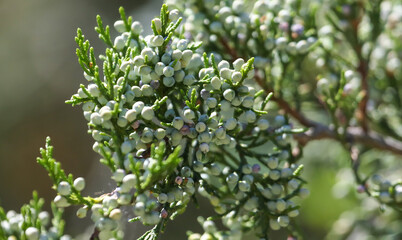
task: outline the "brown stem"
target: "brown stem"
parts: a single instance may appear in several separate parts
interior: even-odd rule
[[[360,173],[359,175],[360,159],[360,153],[357,147],[355,146],[351,146],[350,148],[346,147],[346,151],[347,149],[350,153],[352,168],[353,173],[355,178],[355,180],[360,186],[358,187],[363,187],[363,191],[369,196],[371,196],[371,194],[369,190],[365,180],[361,178]]]
[[[99,233],[101,232],[95,227],[93,232],[91,236],[90,235],[90,240],[94,240],[99,238]]]
[[[367,105],[369,98],[368,74],[368,66],[366,61],[362,60],[361,60],[358,67],[358,71],[361,75],[362,80],[361,84],[363,97],[359,103],[358,107],[357,118],[361,124],[362,127],[365,132],[368,132],[367,113]]]
[[[297,120],[298,122],[307,127],[317,127],[318,125],[318,123],[306,118],[302,113],[293,108],[284,100],[275,96],[274,95],[271,99],[277,103],[281,109],[282,109],[287,113]],[[266,92],[270,92],[272,91],[268,91]]]
[[[361,92],[363,96],[359,103],[358,108],[356,113],[356,117],[365,132],[368,132],[367,105],[369,98],[368,73],[368,60],[365,60],[362,54],[362,44],[359,40],[358,33],[358,29],[362,19],[361,17],[358,17],[350,22],[352,29],[353,39],[355,40],[354,43],[350,42],[351,45],[359,60],[359,64],[356,70],[360,73],[362,82],[361,83]],[[364,11],[364,6],[360,4],[360,8]]]
[[[230,56],[234,59],[237,59],[238,58],[238,54],[237,54],[236,50],[230,47],[227,40],[221,37],[220,39],[219,37],[219,40],[222,45]]]
[[[362,144],[368,147],[387,151],[402,156],[402,142],[396,140],[391,138],[387,138],[383,137],[377,133],[373,132],[365,132],[362,128],[358,127],[349,127],[346,131],[345,137],[345,141],[351,144]],[[340,140],[337,137],[334,131],[325,126],[318,123],[317,125],[305,133],[294,135],[295,139],[301,144],[304,145],[313,140],[328,139]]]

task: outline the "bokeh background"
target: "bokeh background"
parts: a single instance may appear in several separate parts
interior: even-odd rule
[[[118,18],[118,6],[124,6],[127,13],[143,23],[145,29],[149,30],[150,20],[158,14],[162,0],[128,0],[124,1],[112,0],[37,0],[33,1],[15,0],[0,0],[0,203],[6,210],[19,208],[31,198],[32,190],[36,189],[48,204],[55,194],[51,187],[51,183],[45,171],[36,162],[40,147],[44,146],[46,136],[51,136],[55,151],[55,158],[62,163],[63,168],[77,176],[84,176],[87,180],[86,194],[99,195],[113,189],[108,170],[98,163],[98,158],[92,150],[92,138],[86,133],[87,127],[79,107],[74,108],[64,103],[77,89],[80,83],[85,82],[81,69],[76,59],[74,38],[77,27],[81,28],[99,54],[104,48],[94,30],[96,14],[100,14],[109,26]],[[346,221],[336,221],[345,210],[358,209],[361,204],[374,210],[379,207],[368,200],[361,202],[353,189],[353,177],[348,169],[348,158],[334,142],[321,141],[309,144],[305,150],[304,162],[306,169],[304,176],[309,183],[311,197],[304,201],[301,216],[297,219],[306,239],[331,239],[331,228],[335,222],[340,226],[337,231],[342,231],[344,225],[353,224],[354,220]],[[201,231],[194,217],[200,215],[208,216],[212,211],[201,201],[201,209],[192,208],[168,226],[168,231],[161,239],[185,239],[185,230]],[[90,221],[75,218],[75,207],[66,212],[66,232],[80,239],[87,239],[93,229]],[[130,223],[126,239],[134,239],[144,231],[143,227]],[[284,239],[280,232],[278,239]]]

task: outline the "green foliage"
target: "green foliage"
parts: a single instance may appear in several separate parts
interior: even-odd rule
[[[71,239],[68,235],[64,235],[64,229],[65,223],[62,219],[63,209],[57,208],[52,202],[52,209],[53,217],[51,220],[49,213],[42,210],[44,204],[44,200],[38,197],[38,193],[34,191],[32,195],[32,199],[29,203],[22,206],[19,214],[11,210],[6,214],[2,208],[0,208],[0,218],[1,222],[0,231],[0,235],[1,239],[19,239],[24,240],[39,239],[39,235],[45,236],[53,240],[64,238],[65,239]]]
[[[121,19],[114,23],[118,36],[112,40],[109,28],[98,15],[95,30],[107,47],[97,61],[94,51],[79,28],[75,40],[78,46],[76,53],[88,84],[82,85],[66,104],[81,105],[88,124],[88,132],[96,140],[92,149],[101,156],[100,162],[108,167],[117,186],[115,190],[102,196],[84,197],[81,193],[85,186],[85,179],[67,175],[55,159],[49,137],[37,161],[48,173],[58,194],[52,206],[55,237],[62,237],[64,226],[60,209],[79,204],[78,217],[85,217],[89,210],[95,225],[93,239],[122,239],[121,225],[122,207],[129,206],[135,216],[129,222],[139,221],[153,227],[138,240],[157,240],[168,224],[200,197],[206,197],[216,213],[208,218],[198,217],[205,233],[188,233],[188,239],[243,239],[249,234],[262,239],[272,239],[280,228],[292,239],[303,238],[295,219],[303,207],[300,199],[309,195],[302,173],[309,160],[302,164],[304,147],[313,140],[330,139],[342,146],[340,158],[350,164],[349,175],[344,171],[338,171],[338,184],[357,183],[357,192],[364,193],[382,209],[388,206],[400,214],[402,201],[402,180],[388,180],[376,174],[379,168],[390,168],[397,177],[399,171],[381,163],[375,151],[387,151],[399,158],[402,154],[401,108],[402,104],[401,43],[401,14],[393,10],[402,8],[396,1],[301,1],[242,1],[238,0],[222,1],[168,0],[161,8],[160,16],[151,21],[152,35],[142,36],[142,25],[126,15],[123,8],[119,9]],[[40,234],[49,234],[38,214],[44,202],[34,193],[32,202],[21,209],[22,223],[18,228],[9,227],[12,216],[0,208],[0,236],[4,238],[16,234],[22,239],[38,239]],[[377,231],[377,226],[370,227],[366,218],[364,226],[356,224],[349,229],[329,232],[328,238],[338,239],[349,238],[356,229],[363,226],[365,233],[379,238],[395,230]],[[333,179],[335,171],[325,171],[313,179],[313,188]],[[330,190],[312,194],[319,199],[309,202],[316,207],[328,198]],[[308,115],[311,109],[331,119],[329,123]],[[400,215],[395,214],[386,219],[400,224]],[[215,221],[222,221],[223,228],[219,230]],[[333,208],[332,217],[338,217],[337,208]],[[377,218],[371,210],[366,216]],[[374,162],[378,167],[366,167]],[[329,158],[323,154],[320,159]]]
[[[42,156],[37,158],[37,162],[48,172],[49,176],[53,182],[53,189],[57,190],[59,184],[63,181],[67,182],[68,184],[72,186],[71,190],[71,194],[67,198],[68,202],[72,204],[83,204],[91,206],[93,202],[93,199],[89,197],[83,197],[80,192],[80,190],[77,190],[74,186],[74,179],[72,174],[66,175],[63,169],[61,169],[61,164],[53,159],[53,146],[50,145],[51,140],[47,136],[45,148],[40,148],[40,152]]]

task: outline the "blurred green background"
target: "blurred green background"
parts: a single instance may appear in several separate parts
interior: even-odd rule
[[[100,14],[109,26],[118,18],[118,7],[122,5],[131,16],[144,23],[144,27],[149,33],[148,23],[159,11],[162,0],[143,1],[139,0],[122,1],[110,0],[71,0],[67,1],[55,0],[37,0],[33,1],[13,0],[0,0],[0,158],[0,203],[6,210],[17,209],[30,199],[32,190],[36,189],[48,204],[56,193],[50,188],[51,183],[45,171],[35,162],[40,147],[44,146],[46,136],[51,136],[57,161],[61,161],[66,171],[86,178],[88,183],[87,194],[98,195],[113,189],[108,170],[98,163],[98,158],[92,150],[92,139],[87,133],[86,123],[79,108],[74,108],[64,103],[84,81],[81,69],[76,59],[74,38],[77,27],[81,28],[99,54],[104,48],[94,30],[96,14]],[[331,229],[333,224],[345,210],[358,209],[361,204],[367,204],[378,214],[378,206],[370,202],[357,201],[361,197],[354,192],[353,177],[348,167],[348,157],[336,143],[328,141],[321,141],[308,144],[303,162],[306,166],[304,176],[309,183],[311,195],[308,199],[303,201],[301,215],[297,220],[306,239],[337,239]],[[169,224],[167,233],[162,239],[185,239],[185,230],[190,229],[196,232],[201,230],[195,219],[197,215],[207,216],[212,212],[207,203],[201,202],[201,209],[191,208],[175,222]],[[75,218],[76,208],[70,208],[66,214],[67,227],[66,232],[75,237],[84,232],[80,239],[87,239],[92,230],[90,221]],[[133,239],[144,231],[144,227],[129,224],[126,239]],[[337,221],[337,231],[345,231],[356,222],[352,216],[348,221]],[[360,235],[353,235],[352,239],[370,239]],[[284,233],[278,233],[278,239],[285,239]]]

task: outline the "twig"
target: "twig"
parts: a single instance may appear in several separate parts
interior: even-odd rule
[[[367,187],[366,180],[363,180],[360,176],[359,172],[360,162],[360,153],[357,147],[355,146],[353,146],[349,148],[351,149],[347,149],[350,153],[352,168],[353,173],[355,177],[355,181],[361,186],[359,187],[363,187],[363,191],[369,196],[371,196],[371,194]]]
[[[95,227],[93,232],[91,236],[90,235],[90,240],[93,240],[98,239],[100,231]]]
[[[368,131],[367,114],[367,105],[369,98],[368,74],[368,66],[367,62],[362,59],[361,58],[359,65],[357,69],[358,71],[361,75],[362,80],[361,84],[363,97],[359,103],[358,107],[357,118],[360,122],[364,131],[366,132]]]
[[[220,40],[220,42],[225,49],[231,56],[233,59],[237,59],[238,57],[237,53],[234,49],[229,46],[228,41],[222,38],[222,37],[218,40]]]
[[[368,61],[365,60],[362,54],[362,44],[359,40],[358,33],[358,29],[362,19],[359,17],[353,21],[350,21],[351,26],[353,30],[352,29],[353,37],[354,41],[349,41],[350,44],[356,55],[359,60],[359,64],[357,70],[361,76],[361,91],[363,96],[358,106],[357,113],[357,119],[360,123],[364,131],[368,132],[367,108],[367,104],[369,99],[368,73]],[[348,39],[346,35],[348,33],[343,32],[346,39]],[[364,6],[360,5],[361,9],[364,10]]]
[[[365,132],[362,128],[358,127],[349,127],[346,132],[345,137],[346,142],[353,144],[359,143],[364,145],[368,147],[375,148],[381,150],[385,150],[398,155],[402,155],[402,142],[396,140],[391,138],[386,138],[374,132]],[[338,140],[335,132],[326,126],[316,123],[317,125],[313,127],[305,133],[298,134],[294,135],[295,139],[301,144],[304,145],[308,142],[314,140],[327,139],[331,139]]]

